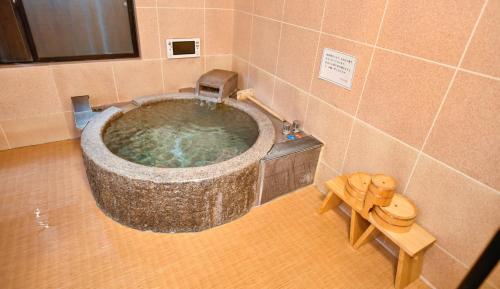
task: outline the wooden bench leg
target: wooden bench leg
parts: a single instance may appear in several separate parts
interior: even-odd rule
[[[402,289],[404,288],[414,281],[420,276],[422,268],[424,249],[412,257],[407,254],[401,249],[400,249],[398,262],[396,275],[395,282],[395,289]]]
[[[375,237],[378,232],[378,231],[375,226],[371,224],[363,233],[354,244],[353,247],[356,249],[360,248],[361,246],[367,242],[368,242],[375,238]]]
[[[319,214],[322,214],[329,210],[334,208],[338,206],[341,202],[342,200],[332,191],[330,191],[325,199],[322,204],[322,205],[318,211]]]
[[[350,244],[353,245],[357,242],[360,237],[366,230],[369,227],[370,223],[362,217],[360,213],[357,212],[353,209],[351,209],[350,235],[349,237],[350,241]]]

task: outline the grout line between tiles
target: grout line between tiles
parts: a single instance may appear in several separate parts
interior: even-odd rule
[[[376,237],[375,240],[377,242],[392,256],[393,256],[397,261],[398,257],[394,251],[385,243],[381,237],[384,237],[382,236],[378,236],[380,237]]]
[[[326,12],[327,0],[324,0],[323,3],[323,7],[322,16],[320,24],[320,29],[318,34],[317,45],[315,54],[314,59],[312,74],[308,90],[311,94],[312,92],[312,87],[315,76],[316,63],[317,63],[319,59],[318,58],[320,46],[321,36],[323,28],[325,14]]]
[[[305,95],[313,97],[319,101],[325,104],[336,111],[349,117],[353,118],[353,115],[352,115],[345,111],[338,108],[318,97],[314,95],[313,95],[299,87],[277,76],[276,76],[269,72],[251,63],[249,63],[249,65],[271,77],[275,77],[278,80],[292,87]],[[240,57],[235,56],[238,58]]]
[[[459,71],[468,73],[472,74],[486,78],[493,80],[500,81],[500,77],[491,76],[489,75],[478,72],[477,72],[470,70],[462,68],[458,68]]]
[[[471,267],[456,257],[450,252],[446,249],[437,243],[434,243],[434,247],[435,246],[442,251],[452,259],[460,265],[464,267],[467,271],[471,269]],[[487,283],[490,284],[490,282]],[[497,287],[495,286],[494,286],[495,288]]]
[[[416,148],[407,143],[406,143],[395,137],[380,129],[365,121],[361,119],[357,118],[356,121],[365,126],[375,131],[392,140],[395,141],[409,149],[413,150],[413,151],[417,152],[420,151]]]
[[[422,151],[422,155],[436,162],[454,172],[484,188],[488,189],[500,195],[500,191],[480,181],[453,167],[448,164],[447,164],[442,161],[437,159]]]
[[[447,88],[443,96],[438,109],[435,114],[433,120],[422,145],[420,149],[414,164],[410,172],[408,180],[404,189],[403,194],[406,194],[410,183],[416,169],[417,164],[420,159],[424,149],[430,137],[444,105],[455,81],[456,77],[458,73],[458,69],[461,65],[474,35],[478,25],[487,5],[489,0],[485,0],[471,32],[467,41],[465,45],[459,61]]]
[[[246,88],[249,88],[250,78],[250,66],[252,54],[252,50],[253,32],[254,22],[254,18],[253,14],[249,14],[251,18],[250,34],[249,45],[248,57],[247,66],[247,75]],[[255,7],[255,1],[252,1],[252,12],[254,11]],[[236,56],[236,57],[240,58],[237,56]]]
[[[281,22],[280,31],[278,47],[278,53],[276,65],[275,72],[276,75],[277,70],[279,57],[279,53],[281,45],[282,35],[284,22],[282,21]],[[283,20],[285,15],[286,6],[287,2],[286,0],[283,0],[283,5],[281,13],[281,19]]]
[[[160,9],[169,10],[220,10],[229,11],[233,11],[236,9],[226,8],[218,8],[214,7],[206,8],[204,2],[204,7],[165,7],[159,6],[156,8]],[[139,8],[155,8],[153,7],[136,7]]]
[[[205,52],[206,54],[207,44],[206,46],[207,41],[206,34],[206,16],[207,12],[206,5],[206,0],[203,0],[203,49],[202,56]],[[207,63],[206,58],[203,58],[203,71],[206,72],[207,68]]]
[[[456,69],[457,67],[458,66],[448,65],[450,64],[441,63],[436,61],[421,57],[409,54],[399,51],[392,49],[381,47],[377,45],[374,46],[374,47],[379,50],[381,50],[387,52],[391,52],[391,53],[399,55],[408,57],[414,59],[429,63],[435,64],[439,66],[441,66],[452,69]]]
[[[321,31],[321,34],[323,34],[327,36],[336,38],[347,41],[352,42],[356,44],[363,45],[371,48],[375,47],[375,45],[360,41],[352,39],[342,36],[334,34],[329,33],[324,31]]]
[[[11,149],[12,148],[10,143],[4,130],[1,124],[0,127],[0,132],[1,132],[3,136],[6,141],[7,145],[7,149]]]
[[[462,261],[460,260],[443,247],[437,243],[435,243],[434,246],[435,246],[445,253],[447,255],[453,259],[453,260],[467,269],[470,269],[470,267]]]
[[[467,271],[471,269],[471,267],[463,262],[448,251],[443,247],[436,243],[433,245],[437,247],[456,262],[464,267]],[[497,289],[498,287],[494,284],[491,282],[487,280],[484,281],[488,283],[488,284]]]
[[[320,150],[320,152],[318,158],[318,163],[317,163],[315,172],[313,178],[312,184],[324,195],[327,195],[317,186],[317,182],[319,173],[319,165],[322,163],[321,160],[323,156],[323,150]]]
[[[214,7],[206,7],[206,6],[205,4],[205,9],[208,10],[217,10],[230,11],[234,11],[234,8],[230,8]]]
[[[307,118],[309,110],[310,103],[312,95],[309,95],[308,93],[306,101],[306,105],[304,115],[303,124],[302,122],[302,126],[305,130],[307,119]]]
[[[162,57],[162,40],[160,30],[160,21],[158,5],[158,0],[156,0],[156,5],[155,9],[156,17],[157,18],[156,21],[158,33],[159,50],[160,58],[160,63],[162,82],[162,92],[165,93],[166,93],[166,87],[164,75],[165,74],[164,69],[163,61],[164,63],[164,61]]]
[[[68,111],[62,110],[64,111],[50,112],[51,113],[38,114],[27,116],[13,118],[7,119],[2,119],[1,121],[3,122],[19,120],[24,120],[36,118],[39,118],[47,116],[52,116],[60,114],[64,114],[68,112],[72,112],[71,113],[74,111]]]
[[[232,57],[234,55],[232,54],[212,54],[208,55],[204,55],[204,57],[221,57],[228,56]]]
[[[273,75],[273,88],[271,98],[271,106],[275,105],[274,104],[275,94],[277,83],[277,76],[279,61],[280,51],[281,47],[282,37],[284,26],[283,22],[281,22],[280,25],[280,32],[278,40],[277,55],[275,67]],[[284,0],[282,9],[281,14],[281,19],[284,19],[285,10],[286,6],[286,0]]]
[[[303,26],[288,22],[286,22],[283,20],[279,20],[272,18],[256,14],[254,14],[254,16],[260,18],[271,21],[280,23],[280,24],[292,26],[296,28],[297,28],[310,31],[313,32],[319,33],[319,31],[318,30]]]
[[[347,142],[341,166],[341,170],[343,173],[345,166],[347,157],[354,129],[356,122],[363,97],[366,86],[368,81],[368,77],[370,73],[376,49],[376,46],[379,40],[387,9],[388,5],[388,0],[385,1],[384,9],[379,25],[378,30],[375,41],[375,45],[372,51],[365,76],[362,88],[360,94],[354,117],[353,123],[352,123]]]
[[[57,95],[57,100],[59,104],[59,108],[62,110],[66,109],[65,108],[63,104],[63,102],[61,98],[61,94],[58,87],[55,79],[54,70],[54,66],[50,66],[50,72],[52,77],[52,81]],[[52,114],[44,114],[43,116],[51,115],[62,114],[63,118],[65,119],[66,125],[66,131],[68,138],[72,138],[70,137],[71,133],[69,128],[67,125],[67,120],[64,112],[57,112]],[[9,146],[11,146],[6,136],[5,136]],[[92,101],[92,99],[89,100]]]
[[[135,61],[157,61],[168,60],[168,58],[142,58],[138,59],[115,59],[112,61],[116,62]],[[233,56],[233,54],[229,53],[225,53],[227,54],[206,54],[199,57],[212,57],[229,56]],[[161,40],[160,42],[160,46],[162,46]],[[106,61],[109,62],[109,60]]]
[[[63,102],[62,104],[61,96],[59,90],[59,89],[55,80],[54,69],[54,67],[52,66],[50,66],[50,72],[53,84],[56,91],[57,97],[57,101],[59,105],[59,107],[62,111],[64,109]]]
[[[334,172],[340,175],[341,175],[341,172],[340,172],[331,166],[326,162],[322,160],[321,159],[320,164],[322,164],[323,165]]]
[[[111,63],[112,74],[113,78],[115,93],[116,100],[117,102],[121,101],[119,99],[117,86],[116,75],[115,77],[114,63]]]
[[[308,90],[310,94],[307,98],[303,123],[302,125],[305,126],[307,119],[309,109],[311,94],[312,96],[312,88],[315,77],[315,73],[316,65],[319,59],[318,58],[320,48],[321,38],[324,23],[325,13],[326,15],[327,0],[323,0],[323,8],[320,25],[320,28],[318,36],[316,52],[315,53],[312,74]]]
[[[434,286],[431,282],[422,275],[420,275],[420,280],[432,289],[438,289],[438,288]]]

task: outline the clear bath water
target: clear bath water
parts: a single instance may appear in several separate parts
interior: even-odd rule
[[[132,162],[148,166],[168,168],[179,168],[204,166],[224,161],[239,155],[251,147],[255,142],[258,136],[258,125],[249,115],[242,111],[227,105],[209,103],[198,100],[171,100],[143,106],[126,113],[119,118],[111,122],[104,132],[103,137],[104,142],[110,151],[122,158]]]

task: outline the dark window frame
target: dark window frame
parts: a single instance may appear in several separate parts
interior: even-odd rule
[[[129,25],[132,43],[133,53],[102,54],[88,55],[53,57],[39,57],[36,49],[31,30],[23,4],[21,0],[17,0],[13,3],[19,16],[19,20],[21,21],[28,45],[32,55],[33,61],[22,61],[6,63],[0,63],[2,65],[6,65],[20,63],[35,63],[60,62],[94,60],[116,59],[125,58],[136,58],[140,57],[137,26],[134,0],[122,0],[127,2],[127,7],[129,19]]]

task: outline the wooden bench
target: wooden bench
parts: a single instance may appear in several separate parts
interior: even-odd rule
[[[400,249],[395,280],[395,289],[401,289],[406,287],[420,276],[422,268],[424,252],[436,239],[418,224],[413,224],[409,232],[399,233],[387,230],[378,224],[373,218],[370,212],[366,219],[362,215],[362,207],[353,205],[355,203],[349,195],[345,193],[345,184],[347,180],[347,176],[341,176],[327,182],[326,183],[329,192],[322,205],[319,211],[320,214],[338,206],[342,201],[351,207],[351,218],[349,238],[351,245],[356,249],[374,238],[378,232],[382,233],[397,245]]]

